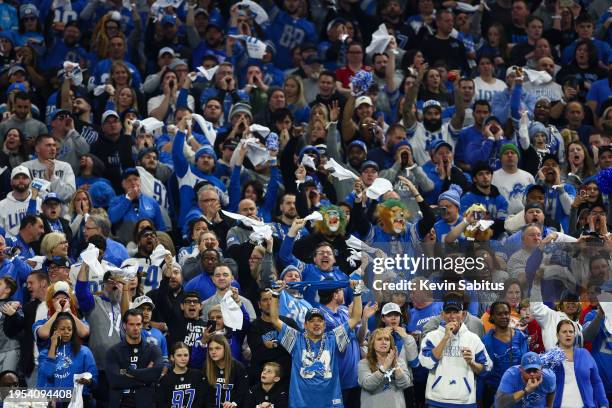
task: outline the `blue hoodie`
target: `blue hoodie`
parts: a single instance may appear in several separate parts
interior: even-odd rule
[[[98,370],[91,350],[87,347],[82,345],[77,353],[73,354],[70,343],[61,343],[58,347],[55,359],[48,356],[49,349],[41,350],[39,357],[39,366],[37,386],[41,388],[56,387],[68,388],[72,389],[74,385],[73,375],[88,372],[92,374],[93,386],[97,385],[98,375]],[[84,394],[90,394],[89,386],[84,387]]]
[[[602,318],[600,325],[600,327],[595,338],[592,342],[592,349],[591,354],[599,369],[599,373],[605,388],[606,394],[612,394],[612,372],[610,372],[610,367],[612,367],[612,335],[607,330],[605,326],[605,322]],[[596,316],[598,311],[594,310],[586,315],[584,322],[584,329],[586,329]]]
[[[587,349],[576,347],[574,349],[574,367],[575,377],[582,401],[582,406],[586,408],[592,408],[605,407],[609,406],[604,387],[595,361]],[[565,370],[563,364],[559,364],[554,370],[556,377],[557,388],[553,405],[554,408],[559,408],[561,405],[563,394],[565,375]]]

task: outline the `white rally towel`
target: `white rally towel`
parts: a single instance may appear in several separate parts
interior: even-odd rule
[[[323,219],[323,218],[322,214],[318,211],[315,211],[313,212],[304,218],[305,221],[322,221]]]
[[[253,133],[257,133],[264,138],[266,138],[271,132],[271,130],[267,127],[260,125],[256,124],[252,124],[249,128],[250,132]]]
[[[345,241],[348,247],[351,248],[355,249],[359,251],[364,251],[368,253],[375,253],[376,249],[371,247],[364,242],[357,238],[353,235],[352,235]]]
[[[385,24],[381,24],[377,30],[372,34],[372,39],[370,44],[366,49],[366,54],[383,53],[386,49],[388,45],[391,40],[391,35],[389,34]]]
[[[198,74],[196,75],[203,77],[209,81],[211,81],[213,77],[217,71],[219,67],[218,65],[215,66],[209,69],[205,69],[205,68],[201,66],[197,68],[198,72]]]
[[[83,262],[93,271],[95,275],[103,276],[105,272],[103,268],[98,259],[99,253],[99,249],[90,243],[86,249],[82,252],[80,256]]]
[[[158,244],[153,251],[150,256],[151,261],[151,265],[157,266],[159,267],[162,263],[167,255],[171,254],[171,252],[166,249],[163,245],[159,244]]]
[[[267,13],[260,5],[255,2],[251,0],[243,0],[236,4],[242,5],[246,5],[254,16],[255,22],[260,25],[261,25],[268,21],[269,17]]]
[[[238,330],[242,329],[243,321],[243,315],[240,306],[236,303],[232,297],[232,291],[230,288],[225,294],[220,303],[221,312],[223,317],[224,325],[233,329]]]
[[[249,227],[261,227],[265,225],[262,221],[257,220],[244,216],[240,214],[234,213],[224,210],[222,210],[222,213],[231,218],[240,221],[245,225]]]
[[[230,37],[244,41],[246,45],[247,49],[247,53],[250,58],[257,59],[262,59],[265,54],[267,45],[262,41],[255,37],[250,36],[241,34],[237,35],[231,34]]]
[[[393,191],[393,186],[389,180],[380,177],[375,179],[371,186],[367,188],[366,192],[366,196],[371,199],[377,200],[380,197],[389,191]]]
[[[545,71],[540,71],[524,68],[523,67],[523,72],[526,74],[529,81],[530,82],[535,85],[540,85],[548,83],[552,80],[552,76]]]
[[[335,161],[333,158],[329,158],[324,166],[325,169],[329,170],[333,170],[331,176],[336,178],[341,181],[349,179],[355,180],[359,178],[356,174],[349,170],[344,167]]]
[[[84,385],[77,382],[77,380],[82,379],[91,380],[93,376],[90,372],[85,372],[78,374],[74,374],[73,378],[74,384],[74,388],[72,397],[68,406],[68,408],[83,408],[84,406],[82,395],[83,391]]]
[[[194,121],[195,120],[204,134],[211,146],[214,146],[215,140],[216,142],[217,132],[212,123],[208,121],[200,115],[195,113],[191,115]]]
[[[156,135],[164,128],[164,123],[153,117],[149,117],[144,119],[140,121],[140,126],[144,129],[146,133],[154,134],[154,135],[158,136],[160,135]]]

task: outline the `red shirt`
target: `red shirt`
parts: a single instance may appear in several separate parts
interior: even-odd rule
[[[349,88],[350,81],[352,77],[357,73],[347,66],[337,69],[335,73],[337,81],[341,81],[343,88]],[[370,66],[362,65],[360,70],[371,71],[372,69]]]

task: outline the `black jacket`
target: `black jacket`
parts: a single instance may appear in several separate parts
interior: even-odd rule
[[[264,344],[264,340],[270,340],[278,336],[276,329],[272,324],[264,321],[259,317],[251,322],[247,336],[247,341],[252,354],[249,372],[252,384],[259,383],[261,371],[265,363],[270,362],[276,362],[281,366],[284,377],[287,378],[291,370],[291,356],[278,342],[276,348],[269,349]],[[293,319],[281,315],[280,318],[284,323],[293,328],[299,331],[299,328]]]
[[[150,408],[154,406],[155,398],[155,386],[161,375],[163,362],[160,348],[156,346],[143,341],[137,346],[131,345],[123,341],[111,347],[106,354],[106,358],[105,371],[109,386],[109,408],[120,407],[124,389],[130,389],[135,391],[134,399],[137,408]],[[137,368],[132,368],[130,358],[132,351],[138,349],[137,355],[139,360],[135,363]],[[133,378],[120,374],[120,369],[125,369]],[[152,361],[153,367],[147,367]]]
[[[254,408],[258,405],[264,402],[269,402],[276,408],[284,408],[288,407],[288,390],[286,386],[281,385],[281,383],[275,383],[267,393],[260,384],[254,385],[250,390],[244,408]]]
[[[91,147],[91,153],[97,156],[103,162],[106,167],[106,177],[110,182],[117,194],[124,194],[121,184],[121,177],[122,169],[130,167],[134,167],[134,163],[132,155],[132,149],[131,136],[122,133],[117,141],[113,141],[101,134],[98,139]]]
[[[34,348],[34,338],[32,335],[31,329],[35,322],[36,312],[38,306],[41,302],[35,299],[23,306],[23,315],[16,313],[11,316],[6,316],[3,323],[3,328],[6,335],[10,338],[18,338],[21,350],[18,363],[18,368],[25,376],[29,376],[32,372],[35,365],[33,352]]]

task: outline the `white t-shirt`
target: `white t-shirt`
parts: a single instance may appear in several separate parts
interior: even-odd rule
[[[581,396],[580,391],[577,385],[577,381],[575,375],[574,366],[574,362],[571,362],[564,360],[563,365],[565,375],[562,399],[560,407],[563,408],[582,408],[584,405]]]
[[[536,97],[536,101],[542,97],[547,97],[550,101],[555,102],[560,100],[563,96],[563,91],[561,85],[553,81],[545,84],[538,85],[534,85],[530,82],[525,83],[524,90],[532,94]]]
[[[519,169],[513,174],[508,173],[502,167],[493,173],[492,184],[495,186],[508,202],[508,216],[513,215],[524,209],[523,198],[527,186],[531,184],[535,184],[535,179],[531,174],[523,170]]]
[[[490,84],[486,82],[479,76],[474,79],[475,91],[475,95],[474,99],[478,100],[482,99],[490,102],[496,92],[502,92],[506,90],[507,86],[505,82],[496,78],[494,83]]]

